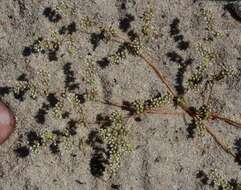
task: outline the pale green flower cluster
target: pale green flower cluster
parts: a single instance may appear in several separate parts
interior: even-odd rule
[[[106,145],[108,150],[109,156],[109,165],[106,171],[107,171],[108,175],[115,175],[118,170],[120,167],[121,159],[124,154],[131,151],[131,145],[127,142],[128,131],[127,127],[124,125],[124,121],[121,114],[116,111],[111,114],[110,118],[111,126],[108,126],[104,128],[100,129],[99,133],[101,138]]]

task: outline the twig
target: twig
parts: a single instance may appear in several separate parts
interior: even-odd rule
[[[128,106],[126,106],[122,104],[120,104],[108,101],[109,100],[96,100],[96,102],[97,102],[108,105],[117,107],[121,108],[125,108],[128,109]]]
[[[152,110],[144,112],[147,113],[154,114],[167,115],[183,115],[186,113],[182,112],[163,112],[159,110]]]
[[[222,121],[228,124],[238,128],[241,128],[241,124],[228,118],[227,118],[220,116],[216,113],[212,113],[212,117],[213,119],[217,119]]]
[[[160,79],[165,85],[170,93],[171,93],[175,98],[176,94],[167,81],[165,76],[149,61],[145,55],[141,54],[140,56],[145,62],[157,75]]]
[[[235,158],[236,156],[225,143],[221,141],[211,128],[207,126],[205,126],[206,129],[209,134],[213,137],[215,141],[225,152],[229,154]]]

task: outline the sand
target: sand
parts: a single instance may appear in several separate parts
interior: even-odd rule
[[[191,120],[188,116],[148,115],[141,116],[139,121],[132,120],[129,125],[129,140],[133,147],[133,151],[122,158],[120,168],[116,175],[107,181],[102,175],[102,166],[99,160],[95,157],[101,149],[95,133],[100,127],[95,121],[98,114],[107,115],[120,108],[96,102],[81,102],[81,111],[76,111],[66,98],[63,98],[63,112],[65,117],[58,119],[54,118],[53,109],[65,88],[70,88],[72,93],[78,94],[80,102],[86,89],[94,87],[98,92],[98,99],[112,101],[120,104],[124,101],[133,101],[137,99],[147,99],[157,94],[166,92],[165,87],[151,69],[146,66],[141,58],[129,55],[118,65],[105,65],[104,58],[115,51],[118,47],[118,43],[110,42],[106,44],[102,40],[94,45],[97,36],[81,32],[80,22],[87,16],[97,23],[109,26],[120,27],[124,36],[130,29],[140,30],[142,22],[142,15],[149,3],[144,0],[70,0],[66,1],[16,0],[0,0],[0,97],[15,113],[17,120],[16,130],[4,144],[0,146],[0,190],[108,190],[114,189],[129,190],[190,190],[209,189],[210,185],[204,185],[197,176],[199,170],[207,173],[211,169],[215,169],[229,179],[241,179],[240,167],[233,157],[223,151],[208,133],[203,137],[188,138],[189,134],[187,128]],[[188,0],[183,1],[175,0],[156,0],[152,2],[154,9],[154,17],[152,24],[155,28],[156,36],[144,45],[150,51],[154,58],[156,67],[163,72],[172,86],[177,86],[177,75],[181,65],[191,59],[191,64],[187,64],[183,78],[179,78],[185,87],[188,78],[202,60],[196,49],[198,43],[221,55],[210,67],[210,72],[216,71],[222,64],[233,67],[238,71],[240,70],[241,44],[241,23],[234,19],[228,10],[224,9],[226,1]],[[241,81],[239,75],[220,81],[214,86],[211,99],[212,104],[216,111],[225,116],[240,121],[241,94]],[[233,147],[235,142],[241,135],[241,130],[221,122],[213,122],[208,125],[215,131],[224,142]],[[61,29],[65,34],[59,36],[65,40],[56,51],[31,52],[34,42],[40,38],[53,40],[55,34]],[[47,144],[36,149],[36,144],[42,143],[38,136],[46,130],[51,131],[61,131],[72,126],[73,134],[67,139],[61,133],[59,146]],[[213,15],[214,30],[219,32],[223,35],[208,41],[203,40],[207,35],[207,24],[202,13],[202,8],[210,10]],[[191,105],[198,107],[202,104],[202,96],[198,93],[189,90],[186,94]],[[178,34],[183,36],[183,44],[174,41],[175,34],[171,35],[171,27],[175,19],[179,20],[178,29]],[[25,81],[23,85],[35,84],[36,89],[28,86],[20,93],[14,92],[18,81]],[[181,64],[171,60],[170,56],[175,51],[182,59]],[[164,111],[181,111],[170,104]]]

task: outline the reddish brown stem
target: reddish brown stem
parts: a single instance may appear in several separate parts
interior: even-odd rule
[[[221,146],[222,149],[227,153],[234,157],[235,157],[235,155],[228,147],[223,141],[221,141],[211,128],[207,126],[205,126],[205,127],[207,131],[214,139],[219,146]]]
[[[104,100],[99,100],[95,101],[97,102],[108,105],[117,107],[122,108],[127,108],[128,110],[128,107],[122,104],[120,104],[108,101]]]
[[[167,81],[164,75],[147,59],[147,57],[141,54],[140,56],[145,62],[157,75],[167,88],[170,93],[171,93],[175,98],[176,94],[172,88]]]
[[[147,113],[154,114],[169,115],[183,115],[186,113],[182,112],[163,112],[159,110],[152,110],[144,112]]]
[[[223,117],[218,115],[217,113],[213,113],[212,116],[213,119],[217,119],[222,121],[228,124],[238,128],[241,128],[241,124],[228,118]]]

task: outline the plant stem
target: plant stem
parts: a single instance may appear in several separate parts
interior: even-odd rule
[[[111,102],[107,100],[96,100],[96,102],[97,102],[108,105],[117,107],[122,108],[128,109],[128,106],[125,106],[125,105],[112,102]]]
[[[152,64],[151,60],[150,62],[146,55],[142,53],[139,56],[144,60],[147,65],[151,68],[163,83],[166,87],[169,92],[175,97],[176,97],[176,94],[172,87],[170,85],[165,76],[158,70],[154,64]],[[217,144],[227,153],[235,157],[235,154],[228,148],[226,144],[222,142],[210,127],[206,126],[205,127],[207,131],[214,139]],[[184,110],[190,117],[194,119],[198,118],[198,113],[194,112],[188,108],[190,107],[186,102],[184,98],[183,97],[183,102],[177,105]],[[241,128],[241,124],[238,123],[229,119],[221,117],[214,113],[211,113],[213,119],[218,119],[223,121],[233,126]],[[125,40],[127,39],[120,37],[121,40],[120,40],[115,39],[114,41],[121,43],[125,43],[123,42],[129,43],[133,43],[129,40]],[[210,96],[210,95],[209,95],[208,100],[209,102]]]
[[[229,154],[235,158],[236,156],[225,143],[218,138],[218,137],[213,131],[210,127],[206,126],[205,127],[207,131],[213,138],[220,147],[221,145],[221,147],[225,152]]]
[[[222,121],[228,124],[238,128],[241,128],[241,124],[228,118],[223,117],[219,115],[216,113],[212,113],[212,115],[211,115],[213,119],[217,119]]]
[[[145,62],[157,75],[160,79],[165,85],[169,92],[170,92],[175,98],[176,94],[172,88],[169,84],[168,81],[167,81],[165,76],[147,59],[147,57],[142,54],[140,56]]]
[[[183,115],[186,113],[184,112],[163,112],[159,110],[152,110],[144,112],[147,113],[154,114],[169,115]]]

